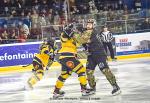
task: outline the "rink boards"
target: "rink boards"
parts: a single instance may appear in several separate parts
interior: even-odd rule
[[[31,64],[32,62],[32,60],[35,54],[38,53],[38,49],[41,42],[32,42],[28,43],[22,43],[10,44],[0,45],[0,73],[9,72],[13,72],[11,71],[18,72],[28,71],[32,69],[32,65],[31,65],[27,67],[22,67],[22,65]],[[116,54],[117,59],[120,60],[136,58],[150,57],[150,37],[149,39],[150,32],[148,32],[144,33],[129,34],[123,35],[115,35],[115,42],[114,46],[117,48],[115,48]],[[86,62],[85,54],[82,52],[83,53],[81,56],[81,62],[85,64]],[[60,67],[60,64],[56,62],[55,62],[52,67]],[[79,50],[79,51],[83,51],[81,47]]]
[[[0,73],[16,72],[20,72],[31,71],[33,67],[31,66],[33,65],[31,65],[27,67],[22,67],[22,65],[18,65],[16,66],[12,66],[4,67],[0,67]],[[146,53],[142,54],[138,54],[132,55],[118,56],[117,57],[118,60],[120,60],[132,59],[137,58],[150,58],[150,53]],[[54,63],[53,64],[51,68],[60,68],[60,64],[56,62]],[[86,59],[80,59],[80,60],[84,65],[86,63]]]
[[[52,98],[55,85],[55,84],[60,73],[60,68],[57,68],[57,70],[54,70],[54,68],[51,68],[55,71],[46,71],[43,79],[36,84],[34,90],[30,91],[25,91],[24,89],[25,83],[26,83],[28,79],[32,74],[31,72],[11,73],[0,74],[0,103],[150,103],[150,92],[149,94],[150,88],[150,81],[149,83],[150,77],[149,75],[150,71],[150,59],[148,58],[142,58],[140,59],[133,59],[114,62],[109,62],[110,67],[112,71],[115,75],[122,92],[120,95],[114,96],[111,95],[112,87],[101,72],[98,67],[96,68],[95,73],[96,78],[97,82],[97,87],[96,94],[85,98],[81,97],[79,82],[77,78],[77,75],[73,73],[71,77],[67,79],[62,90],[64,90],[66,93],[64,97],[59,99],[60,100],[55,100]]]

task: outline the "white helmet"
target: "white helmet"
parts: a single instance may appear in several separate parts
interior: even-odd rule
[[[94,28],[95,26],[96,28],[96,20],[94,19],[89,19],[88,18],[87,23],[92,23]]]

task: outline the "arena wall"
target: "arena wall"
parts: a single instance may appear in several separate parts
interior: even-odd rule
[[[42,42],[31,42],[29,43],[22,43],[10,44],[0,45],[0,73],[8,72],[17,71],[17,72],[28,71],[32,69],[32,65],[31,65],[27,67],[22,67],[22,65],[32,64],[32,59],[36,53],[38,53],[39,44]],[[144,33],[129,34],[121,35],[116,35],[114,36],[115,38],[116,56],[118,60],[128,59],[135,58],[150,57],[150,32],[148,32]],[[84,63],[86,63],[86,58],[85,60],[84,58],[80,60]],[[54,63],[53,66],[60,66],[59,63]]]

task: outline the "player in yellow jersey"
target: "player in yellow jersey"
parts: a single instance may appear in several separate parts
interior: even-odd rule
[[[33,59],[33,63],[32,61],[33,67],[34,67],[32,71],[33,71],[33,75],[29,78],[27,82],[28,82],[28,84],[29,88],[33,89],[33,87],[37,82],[41,80],[44,74],[44,67],[48,66],[49,68],[53,62],[54,56],[54,42],[52,41],[46,41],[41,44],[39,50],[40,48],[40,52],[38,54],[37,53]]]
[[[76,41],[74,41],[73,36],[75,32],[74,31],[74,25],[72,24],[67,25],[64,29],[64,30],[61,34],[61,48],[58,52],[59,58],[59,62],[62,66],[62,68],[60,76],[59,76],[57,81],[56,82],[55,88],[54,90],[53,97],[56,98],[64,96],[64,92],[62,91],[61,90],[61,89],[63,86],[66,79],[70,76],[71,76],[72,72],[74,72],[78,75],[78,79],[80,83],[82,96],[85,96],[90,95],[90,91],[88,90],[86,86],[87,86],[86,69],[80,61],[76,58],[77,52],[77,50]]]

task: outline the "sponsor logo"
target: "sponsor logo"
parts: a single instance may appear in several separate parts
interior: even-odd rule
[[[119,39],[119,43],[116,43],[116,47],[120,47],[120,49],[126,49],[130,47],[131,45],[132,47],[132,42],[129,42],[128,38],[122,38],[124,39]]]
[[[21,53],[23,54],[19,53],[11,55],[7,54],[9,53],[5,53],[2,55],[0,55],[0,61],[13,60],[22,59],[33,58],[35,55],[36,54],[38,53],[32,53],[24,52],[26,53]]]

